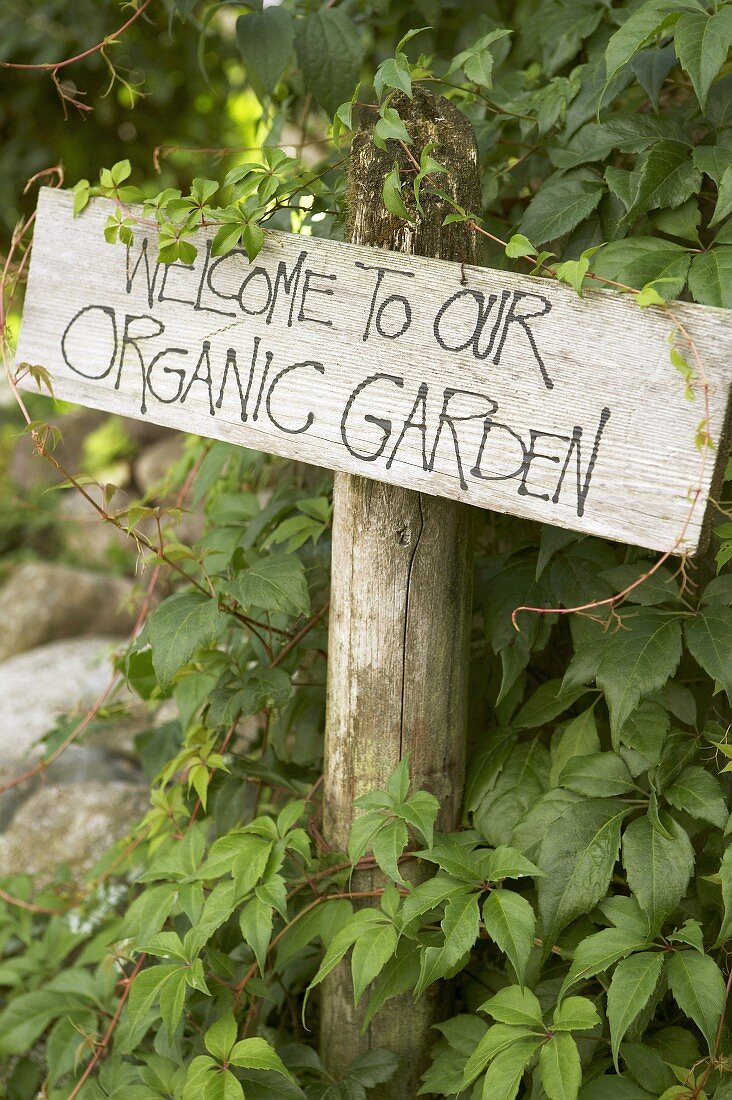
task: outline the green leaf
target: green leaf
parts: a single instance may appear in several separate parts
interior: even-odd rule
[[[623,838],[622,856],[629,886],[648,918],[650,935],[656,935],[664,921],[673,913],[683,896],[694,868],[694,851],[685,830],[665,812],[661,817],[661,823],[669,835],[667,836],[646,816],[636,819],[626,829]]]
[[[132,982],[127,1008],[128,1022],[134,1029],[146,1015],[159,995],[164,984],[179,970],[178,966],[171,964],[164,964],[151,967],[141,971]]]
[[[703,304],[727,308],[732,307],[732,246],[721,246],[696,255],[692,259],[689,275],[689,286],[695,301]]]
[[[563,730],[552,739],[551,750],[552,761],[550,777],[550,786],[556,786],[559,775],[566,764],[574,758],[589,755],[600,750],[600,746],[595,715],[595,706],[589,708],[577,717],[571,720]]]
[[[566,998],[560,1002],[554,1013],[551,1026],[552,1030],[566,1031],[591,1029],[599,1025],[601,1021],[596,1008],[592,1001],[584,997],[575,996]]]
[[[291,1079],[291,1075],[276,1052],[268,1042],[261,1038],[248,1038],[236,1042],[229,1056],[229,1062],[238,1067],[249,1069],[273,1072]]]
[[[401,182],[398,168],[395,168],[385,177],[382,190],[382,196],[386,209],[395,216],[407,221],[413,220],[401,196]]]
[[[684,625],[684,637],[689,650],[696,661],[712,679],[720,683],[732,702],[732,608],[716,602],[702,605],[693,618],[687,620]],[[729,271],[732,278],[732,263]]]
[[[724,63],[732,42],[732,9],[725,7],[711,15],[702,12],[684,14],[677,23],[674,32],[674,45],[680,64],[690,77],[700,105],[705,108],[710,86]]]
[[[521,709],[511,724],[517,729],[528,728],[534,728],[552,721],[576,702],[587,690],[584,686],[567,691],[562,691],[562,679],[553,679],[545,682],[539,687]]]
[[[551,949],[560,931],[575,918],[589,911],[606,894],[619,848],[621,822],[630,809],[614,799],[587,799],[567,806],[546,834],[542,841],[537,862],[546,875],[538,884],[539,907],[544,927],[545,952]]]
[[[392,107],[385,106],[381,109],[379,118],[374,129],[374,133],[377,139],[376,143],[383,149],[387,140],[395,140],[404,142],[408,144],[412,141],[411,137],[397,110]]]
[[[549,1100],[576,1100],[581,1082],[582,1073],[579,1053],[575,1042],[571,1035],[561,1032],[555,1035],[542,1046],[539,1057],[539,1072],[544,1090]]]
[[[406,55],[398,53],[395,58],[387,58],[379,66],[374,77],[374,88],[378,100],[381,101],[384,87],[390,87],[403,91],[411,100],[412,96],[412,84],[410,67]]]
[[[598,181],[577,177],[565,176],[544,184],[526,209],[520,225],[521,234],[537,244],[553,240],[571,231],[595,210],[603,194],[603,187]]]
[[[620,629],[607,640],[603,648],[596,679],[598,685],[604,692],[609,705],[613,745],[617,748],[620,730],[642,697],[661,688],[675,671],[681,656],[681,628],[679,620],[653,608],[642,608],[631,618],[629,630]]]
[[[206,1032],[204,1038],[204,1044],[211,1055],[220,1062],[227,1062],[232,1049],[237,1039],[238,1028],[232,1012],[228,1011],[222,1014]]]
[[[483,906],[483,919],[486,930],[502,952],[507,955],[515,971],[519,981],[523,983],[527,962],[533,946],[536,922],[535,914],[528,900],[516,892],[503,889],[493,889],[489,894]]]
[[[189,971],[187,968],[179,968],[162,986],[160,992],[160,1010],[168,1041],[172,1043],[177,1029],[183,1018]]]
[[[728,167],[721,179],[718,185],[718,197],[713,216],[708,223],[710,228],[727,218],[732,212],[732,167]]]
[[[365,1088],[373,1088],[377,1085],[388,1082],[394,1075],[399,1065],[400,1061],[397,1055],[390,1051],[378,1048],[367,1051],[352,1062],[348,1069],[347,1080],[356,1082]]]
[[[672,0],[650,0],[639,7],[610,38],[605,51],[605,60],[608,82],[634,55],[649,39],[670,26],[677,20],[684,5],[677,3]]]
[[[619,962],[616,967],[609,987],[607,999],[607,1012],[611,1035],[613,1058],[617,1069],[620,1044],[629,1027],[646,1006],[657,986],[663,965],[664,957],[661,952],[650,952],[646,951],[631,956]]]
[[[694,197],[674,209],[660,210],[653,215],[651,219],[655,228],[662,232],[700,245],[699,233],[698,232],[701,221],[701,213],[698,203]]]
[[[152,612],[147,622],[152,651],[153,665],[162,689],[166,689],[177,671],[189,662],[197,650],[212,643],[225,620],[219,611],[216,600],[199,593],[182,593],[171,596]]]
[[[303,565],[298,556],[285,554],[273,554],[259,560],[238,575],[229,590],[244,609],[253,607],[269,611],[281,611],[289,615],[309,614],[310,608],[310,598]]]
[[[544,874],[540,869],[517,850],[505,845],[501,845],[488,854],[488,858],[483,865],[485,878],[488,882],[498,882],[506,878],[539,877]]]
[[[367,1028],[371,1021],[387,1001],[414,989],[418,980],[420,965],[420,947],[418,943],[402,938],[399,942],[395,953],[387,962],[375,982],[369,997],[366,1011],[363,1021],[363,1027]]]
[[[230,1070],[226,1069],[222,1071],[217,1068],[216,1072],[209,1074],[206,1080],[205,1090],[202,1095],[202,1100],[244,1100],[244,1094],[242,1085]]]
[[[218,1069],[216,1063],[206,1055],[199,1055],[192,1060],[187,1068],[184,1088],[182,1095],[182,1100],[200,1100],[207,1095],[208,1085],[213,1071]]]
[[[559,992],[559,996],[563,997],[567,990],[581,981],[591,978],[607,970],[620,959],[624,958],[645,944],[645,937],[628,928],[603,928],[602,932],[598,932],[581,940],[575,949],[575,956],[572,960],[572,964]]]
[[[333,115],[341,103],[350,98],[352,92],[359,79],[359,72],[362,56],[362,45],[353,20],[341,9],[324,7],[299,22],[296,43],[297,57],[307,88],[328,114]]]
[[[422,954],[419,980],[414,995],[419,996],[432,983],[450,974],[458,965],[473,946],[478,936],[480,916],[477,893],[449,898],[441,925],[444,938],[443,944],[438,947],[425,947]]]
[[[723,831],[729,816],[725,796],[718,779],[705,769],[699,766],[692,765],[685,768],[672,784],[664,789],[664,797],[675,807],[686,812],[695,819],[705,821]]]
[[[375,835],[371,843],[372,850],[377,863],[387,877],[396,882],[404,882],[399,870],[398,861],[408,843],[409,838],[406,825],[402,819],[391,819]]]
[[[480,1006],[478,1011],[486,1013],[498,1022],[513,1025],[543,1028],[542,1012],[540,1004],[535,994],[528,989],[518,986],[507,986]]]
[[[558,780],[559,785],[576,793],[590,797],[617,796],[633,790],[634,783],[627,766],[623,760],[616,752],[597,752],[569,760],[560,773]]]
[[[257,897],[253,897],[242,909],[239,918],[240,926],[243,938],[252,949],[256,957],[260,972],[264,976],[266,963],[266,959],[273,928],[273,907]]]
[[[465,1086],[470,1085],[483,1071],[489,1063],[498,1058],[516,1044],[530,1038],[537,1046],[541,1041],[536,1035],[535,1031],[523,1027],[501,1024],[497,1024],[489,1028],[480,1040],[464,1066],[464,1080]]]
[[[728,845],[721,860],[719,876],[720,880],[724,910],[724,914],[719,934],[715,946],[722,946],[728,939],[732,939],[732,845]]]
[[[632,173],[631,205],[626,216],[635,216],[655,209],[679,206],[700,189],[702,177],[694,166],[687,144],[675,141],[660,141],[651,148],[641,163]]]
[[[433,844],[434,827],[440,808],[438,800],[427,791],[417,791],[406,801],[402,802],[394,807],[394,812],[415,829],[428,847]]]
[[[694,148],[693,158],[695,166],[701,171],[707,175],[719,186],[724,175],[728,168],[732,167],[732,149],[722,145],[704,145]]]
[[[525,1070],[541,1043],[541,1039],[534,1037],[519,1038],[509,1048],[497,1055],[491,1063],[485,1076],[482,1093],[483,1100],[514,1100]]]
[[[725,1003],[725,981],[719,968],[712,958],[694,951],[677,951],[670,956],[667,963],[667,974],[671,991],[680,1009],[697,1024],[707,1041],[711,1053],[714,1048],[716,1034]]]
[[[520,232],[511,236],[505,248],[505,253],[508,258],[517,258],[536,255],[536,250],[527,237]]]
[[[257,92],[271,95],[279,82],[293,47],[295,32],[294,21],[291,13],[282,7],[270,6],[261,11],[242,15],[237,19],[236,30],[237,42],[246,70]]]
[[[88,1007],[69,994],[54,993],[47,990],[36,990],[15,996],[6,1006],[0,1015],[0,1053],[7,1055],[21,1054],[30,1049],[54,1019],[61,1016],[75,1018],[79,1015],[88,1011]]]
[[[329,944],[321,965],[308,988],[310,990],[323,981],[327,976],[344,957],[362,933],[367,926],[374,924],[385,924],[388,920],[380,910],[365,909],[355,912],[349,922],[336,932]]]
[[[664,241],[654,237],[630,237],[622,241],[614,241],[605,245],[594,257],[591,268],[594,273],[639,290],[647,284],[662,280],[668,298],[677,297],[684,288],[691,258],[690,254],[683,246],[672,241]]]
[[[398,938],[396,928],[390,923],[372,925],[363,931],[354,945],[351,961],[354,993],[354,1004],[358,1004],[366,988],[378,975],[395,952]]]

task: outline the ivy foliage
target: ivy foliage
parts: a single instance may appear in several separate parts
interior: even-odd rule
[[[486,515],[478,531],[469,762],[464,825],[453,834],[436,833],[437,801],[411,785],[408,760],[398,766],[385,789],[363,796],[346,853],[330,851],[319,830],[330,517],[328,476],[223,444],[193,440],[177,481],[192,477],[208,530],[194,547],[176,541],[175,516],[136,503],[112,518],[135,537],[146,520],[159,521],[166,540],[146,558],[171,570],[175,590],[154,610],[118,665],[130,689],[174,717],[137,741],[151,787],[151,808],[137,828],[103,857],[83,889],[62,881],[40,889],[23,876],[3,880],[0,904],[0,1056],[8,1099],[114,1098],[359,1100],[380,1090],[396,1071],[396,1057],[378,1049],[328,1073],[314,1050],[319,985],[336,966],[346,964],[368,1023],[393,997],[451,982],[456,1014],[439,1024],[423,1095],[540,1100],[727,1100],[732,1094],[730,1008],[732,899],[730,699],[732,695],[732,525],[721,517],[710,553],[696,563],[656,562],[652,554],[509,518]],[[464,3],[349,0],[336,4],[234,5],[234,24],[196,0],[178,0],[169,7],[173,34],[195,28],[207,50],[220,37],[262,104],[257,152],[234,156],[219,180],[197,175],[190,186],[135,185],[127,159],[75,186],[78,212],[97,193],[119,201],[107,239],[130,241],[140,212],[160,222],[160,260],[191,262],[196,227],[215,222],[217,254],[241,246],[254,258],[270,226],[332,236],[343,235],[343,165],[350,131],[364,113],[380,146],[413,142],[397,105],[419,85],[447,94],[472,120],[479,146],[484,208],[448,214],[475,227],[492,266],[549,272],[582,292],[593,277],[620,283],[649,308],[679,296],[720,307],[732,304],[732,4],[692,0],[480,2],[466,19]],[[412,219],[440,186],[440,146],[414,150],[414,175],[395,167],[384,183],[384,203],[396,218]],[[367,869],[384,875],[373,905],[360,907],[352,895],[352,872]],[[596,602],[590,613],[563,615],[560,609]],[[694,397],[695,373],[677,353]],[[515,611],[526,605],[556,609],[547,615]],[[68,730],[50,733],[49,752]]]

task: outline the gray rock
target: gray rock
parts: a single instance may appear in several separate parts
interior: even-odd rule
[[[0,768],[14,762],[33,761],[30,757],[34,744],[53,727],[60,714],[78,709],[80,714],[98,697],[112,678],[110,654],[117,641],[106,637],[90,637],[50,643],[0,663]]]
[[[25,873],[34,875],[39,886],[51,879],[62,868],[68,868],[75,879],[80,879],[115,841],[124,835],[150,804],[148,788],[127,783],[90,781],[71,785],[45,785],[31,795],[15,814],[6,832],[0,839],[0,875]]]
[[[100,748],[84,745],[70,744],[59,757],[42,772],[5,791],[0,796],[0,832],[7,828],[20,806],[40,788],[50,782],[56,785],[74,785],[87,782],[116,782],[138,785],[143,782],[142,771],[131,761],[109,753]],[[0,786],[26,775],[34,765],[34,760],[30,758],[2,763],[0,759]]]
[[[49,405],[48,421],[60,428],[63,440],[54,452],[54,457],[72,474],[79,473],[84,453],[84,442],[87,436],[100,427],[108,415],[97,410],[83,409],[69,413],[59,418]],[[35,452],[29,435],[22,435],[14,443],[9,461],[9,477],[21,489],[27,491],[59,483],[65,480],[65,475],[60,474],[50,461],[39,456]]]
[[[176,496],[175,492],[171,492],[169,483],[171,470],[183,456],[185,437],[177,433],[145,449],[136,462],[134,468],[134,479],[141,493],[148,494],[155,503],[171,507]],[[199,512],[191,509],[190,500],[183,503],[182,517],[174,530],[174,539],[188,545],[195,543],[202,537],[205,527],[204,516]]]
[[[59,510],[62,521],[62,534],[66,550],[87,562],[101,565],[128,555],[132,561],[136,553],[136,544],[130,536],[109,522],[104,521],[92,504],[76,491],[72,489],[64,491]],[[129,506],[131,499],[127,493],[119,490],[114,492],[111,500],[105,501],[103,490],[99,487],[91,485],[85,487],[90,496],[110,513],[121,511]],[[149,524],[137,527],[149,536],[154,533],[154,525]]]
[[[143,494],[151,493],[158,499],[166,499],[169,477],[172,467],[183,457],[185,448],[185,437],[178,432],[145,448],[134,465],[134,477],[138,488]]]
[[[128,634],[134,625],[135,615],[129,605],[136,585],[131,579],[110,577],[54,563],[30,562],[18,566],[0,591],[0,621],[3,625],[0,641],[0,661],[30,649],[40,644],[61,638],[97,634]]]

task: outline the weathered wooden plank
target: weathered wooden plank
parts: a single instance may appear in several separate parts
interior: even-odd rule
[[[607,291],[580,297],[552,281],[302,236],[269,233],[263,252],[251,265],[241,249],[223,258],[210,257],[211,231],[200,231],[198,260],[191,267],[155,265],[154,228],[139,228],[132,249],[105,244],[102,230],[113,204],[99,199],[74,220],[71,193],[42,190],[17,359],[48,368],[58,397],[436,495],[659,550],[697,550],[715,463],[695,447],[695,430],[705,414],[703,402],[685,399],[683,378],[669,363],[669,318]],[[673,309],[697,344],[710,387],[710,433],[717,444],[723,433],[732,378],[732,327],[725,310],[682,304]],[[689,520],[692,495],[699,489],[699,499]]]
[[[473,564],[471,529],[475,511],[461,503],[339,472],[334,479],[332,541],[332,568],[323,800],[323,836],[334,849],[346,850],[353,821],[362,811],[353,804],[361,794],[385,787],[390,773],[407,755],[414,789],[429,790],[441,804],[437,827],[446,833],[460,826],[465,765]],[[335,1071],[366,1050],[384,1047],[401,1056],[399,1071],[379,1093],[382,1100],[410,1100],[417,1095],[435,1035],[432,1025],[451,1014],[452,1000],[449,986],[436,985],[415,1003],[409,991],[389,1001],[365,1029],[366,997],[355,1006],[349,960],[332,971],[321,990],[320,1053],[327,1068]],[[369,121],[353,140],[349,165],[349,216],[352,239],[360,245],[376,241],[409,254],[444,256],[467,262],[475,259],[475,234],[465,225],[444,226],[443,203],[429,202],[416,224],[407,226],[387,212],[382,201],[383,181],[394,165],[394,153],[377,150],[371,139]],[[481,201],[477,150],[470,120],[446,100],[418,90],[411,101],[404,97],[399,109],[418,149],[439,141],[439,152],[452,198],[471,210]],[[382,872],[359,869],[352,875],[353,890],[369,892],[385,884]],[[426,873],[423,864],[410,863],[401,869],[408,879]],[[379,906],[381,899],[372,896],[355,904]]]

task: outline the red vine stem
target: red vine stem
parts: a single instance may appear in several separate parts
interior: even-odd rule
[[[17,63],[1,61],[0,66],[7,69],[30,71],[47,71],[55,74],[58,70],[76,63],[102,50],[107,46],[113,43],[142,15],[152,2],[152,0],[143,0],[142,4],[125,23],[114,32],[95,45],[72,57],[57,62],[37,63]]]
[[[102,1039],[98,1045],[94,1054],[87,1065],[81,1077],[69,1095],[68,1100],[75,1100],[86,1082],[98,1064],[107,1048],[121,1016],[125,1004],[129,995],[133,981],[142,968],[146,958],[146,954],[142,953],[137,960],[131,974],[123,979],[124,985],[123,991],[114,1014]]]

